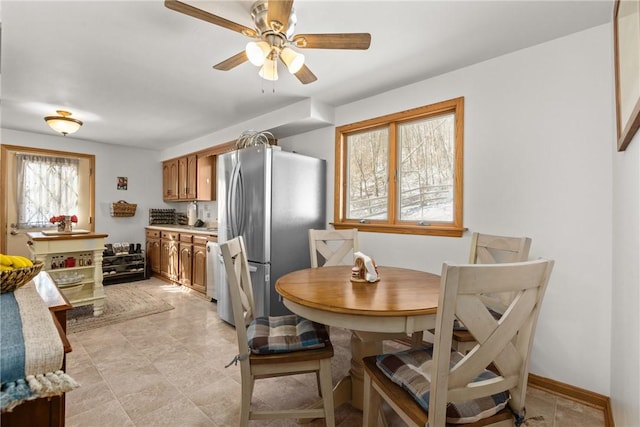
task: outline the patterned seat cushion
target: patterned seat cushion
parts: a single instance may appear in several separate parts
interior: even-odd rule
[[[253,320],[250,324],[247,332],[249,346],[253,354],[268,354],[289,352],[303,350],[315,349],[324,347],[329,340],[329,336],[325,326],[311,321],[295,315],[283,315],[285,316],[265,317],[259,317]]]
[[[377,365],[386,376],[409,392],[425,411],[428,413],[431,377],[433,345],[426,346],[397,353],[378,355],[376,361]],[[481,398],[463,402],[451,403],[447,404],[447,422],[455,424],[471,423],[492,416],[505,408],[510,397],[508,392],[501,392],[489,397]],[[486,370],[473,381],[480,381],[496,377],[496,373]],[[451,358],[451,367],[463,358],[463,354],[453,351]]]

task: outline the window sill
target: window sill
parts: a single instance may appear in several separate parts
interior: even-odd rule
[[[355,222],[334,222],[330,224],[336,229],[350,229],[355,228],[362,232],[373,232],[399,234],[424,235],[451,237],[460,237],[468,228],[452,226],[448,224],[423,226],[415,225],[397,225],[373,223],[361,223]]]

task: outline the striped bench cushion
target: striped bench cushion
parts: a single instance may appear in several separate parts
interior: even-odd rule
[[[378,355],[376,359],[377,365],[386,376],[409,392],[425,411],[428,413],[431,377],[433,345],[426,346],[397,353]],[[461,424],[474,422],[494,415],[505,408],[510,397],[508,392],[501,392],[489,397],[481,398],[463,402],[451,403],[447,404],[447,423]],[[497,377],[495,373],[487,370],[473,381],[480,381]],[[453,351],[451,358],[451,367],[463,358],[463,354]]]
[[[255,354],[266,354],[281,353],[304,350],[323,348],[329,340],[329,336],[325,326],[311,321],[295,315],[283,315],[285,316],[265,317],[259,317],[253,320],[250,324],[247,332],[250,350]]]

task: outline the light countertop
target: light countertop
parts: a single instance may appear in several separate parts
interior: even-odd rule
[[[212,236],[217,236],[218,232],[217,228],[196,227],[170,224],[158,224],[146,226],[147,229],[152,229],[170,231],[184,232],[188,232],[196,234],[204,234]]]

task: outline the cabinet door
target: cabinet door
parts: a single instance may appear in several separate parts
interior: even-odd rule
[[[151,271],[159,274],[161,273],[160,266],[160,253],[161,255],[160,241],[157,239],[148,239],[146,243],[147,262]]]
[[[197,200],[204,201],[211,201],[216,200],[216,196],[215,192],[216,188],[216,156],[201,156],[197,158]]]
[[[161,240],[160,271],[162,276],[174,281],[178,281],[178,268],[179,262],[178,245],[173,241],[163,239]]]
[[[160,272],[161,276],[168,278],[170,277],[169,271],[170,271],[169,267],[170,261],[170,250],[171,242],[166,240],[161,240],[160,268]]]
[[[188,161],[187,157],[182,157],[177,160],[178,170],[178,187],[179,193],[178,199],[187,199],[188,191]]]
[[[185,198],[190,200],[196,199],[197,195],[197,155],[190,155],[186,157],[187,169]]]
[[[179,277],[178,282],[186,286],[190,287],[192,283],[191,279],[192,273],[192,255],[193,245],[188,243],[180,243],[179,246]]]
[[[171,160],[163,162],[163,200],[177,200],[179,196],[178,183],[178,164],[177,160]]]
[[[203,293],[207,292],[206,291],[206,246],[202,245],[193,245],[193,262],[192,281],[192,285],[193,289]]]
[[[173,281],[178,281],[179,271],[179,248],[177,243],[171,242],[169,246],[169,269],[168,267],[169,278]]]

